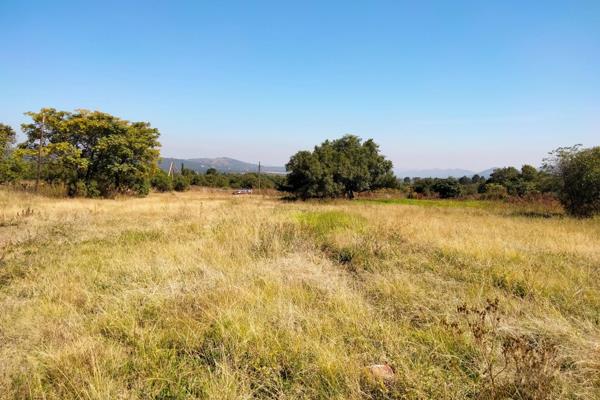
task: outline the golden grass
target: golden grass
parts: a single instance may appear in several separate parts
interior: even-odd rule
[[[528,218],[490,207],[441,207],[369,202],[285,203],[272,198],[232,197],[226,192],[197,192],[152,195],[144,199],[91,200],[46,198],[0,190],[0,398],[78,399],[197,398],[220,399],[276,398],[280,399],[445,398],[538,397],[513,384],[515,372],[509,368],[497,377],[503,386],[491,391],[484,370],[485,350],[468,330],[455,328],[462,323],[457,307],[464,303],[479,308],[489,299],[499,298],[501,320],[498,331],[490,334],[491,341],[519,334],[556,345],[547,394],[549,398],[600,398],[600,221],[563,218]],[[367,366],[386,362],[395,369],[394,381],[378,381],[365,372]],[[497,353],[498,367],[503,365],[501,353]]]

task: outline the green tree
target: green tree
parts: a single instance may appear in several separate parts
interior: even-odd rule
[[[0,183],[12,182],[17,180],[23,178],[27,171],[27,163],[25,162],[21,153],[14,150],[13,146],[16,139],[16,134],[14,130],[11,126],[0,123]]]
[[[521,176],[521,172],[514,167],[506,167],[504,168],[499,168],[494,170],[490,176],[490,178],[486,183],[492,183],[500,185],[505,187],[509,195],[522,195],[523,188]]]
[[[3,159],[8,156],[13,145],[15,144],[16,134],[14,130],[11,126],[0,123],[0,159]]]
[[[499,184],[506,186],[510,183],[515,181],[519,179],[520,173],[516,168],[512,167],[507,167],[501,168],[496,169],[491,173],[490,177],[489,182]]]
[[[555,183],[561,202],[569,214],[580,217],[590,217],[600,212],[600,146],[586,149],[582,149],[578,146],[560,148],[550,153],[550,157],[546,159],[543,168],[555,178]]]
[[[455,198],[460,196],[462,192],[462,188],[459,182],[454,178],[448,178],[446,179],[440,179],[436,180],[432,187],[433,191],[439,194],[440,198]]]
[[[462,185],[467,185],[472,183],[472,179],[467,176],[463,176],[457,181]]]
[[[531,182],[535,181],[536,180],[538,176],[538,172],[536,168],[530,165],[527,165],[527,164],[522,166],[521,171],[521,177],[524,181]]]
[[[339,139],[331,141],[327,140],[320,145],[315,147],[313,151],[301,151],[292,156],[286,167],[288,172],[286,189],[301,198],[318,197],[340,197],[344,196],[350,199],[354,198],[356,193],[387,187],[397,187],[397,181],[392,172],[392,163],[379,153],[379,146],[371,139],[364,141],[354,135],[347,135]]]
[[[493,200],[502,199],[507,197],[507,190],[505,186],[495,183],[487,183],[482,185],[480,188],[480,192],[482,193],[484,198],[489,199],[495,199]]]
[[[20,146],[25,152],[25,156],[34,157],[40,145],[41,134],[43,129],[42,153],[44,157],[44,180],[61,180],[71,187],[86,186],[88,195],[110,196],[115,193],[125,193],[132,192],[142,195],[147,194],[150,186],[150,178],[157,167],[157,162],[159,153],[158,130],[145,122],[130,122],[108,114],[96,111],[79,110],[73,113],[47,108],[36,112],[25,113],[33,119],[31,123],[21,125],[27,139]]]

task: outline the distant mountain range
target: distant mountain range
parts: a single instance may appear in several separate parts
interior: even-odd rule
[[[213,168],[221,172],[235,173],[258,172],[258,164],[250,163],[226,157],[212,158],[204,158],[182,159],[165,157],[160,160],[159,167],[167,172],[172,162],[176,171],[180,171],[182,164],[185,168],[200,172],[206,172],[209,168]],[[282,174],[286,173],[285,167],[273,166],[265,166],[261,165],[261,171],[265,173]]]
[[[202,173],[206,172],[209,168],[214,168],[220,172],[229,173],[235,173],[258,172],[258,164],[246,162],[227,157],[182,159],[165,157],[160,160],[159,167],[167,172],[172,161],[175,171],[180,171],[182,165],[186,168]],[[399,178],[407,177],[422,177],[443,178],[452,177],[459,178],[463,176],[471,177],[476,174],[488,178],[495,168],[491,168],[480,172],[463,169],[426,169],[404,170],[396,170],[395,173]],[[261,171],[265,173],[282,174],[286,173],[284,166],[267,166],[261,165]]]
[[[491,174],[496,168],[491,168],[479,172],[470,170],[460,169],[431,169],[409,170],[396,170],[395,175],[401,178],[406,177],[419,177],[423,178],[427,177],[438,178],[445,178],[452,177],[459,178],[465,176],[471,177],[476,174],[488,178]]]

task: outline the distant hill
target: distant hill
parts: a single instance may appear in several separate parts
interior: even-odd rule
[[[212,158],[204,158],[182,159],[165,157],[161,159],[159,165],[159,167],[167,172],[172,161],[177,172],[180,170],[182,163],[186,169],[187,168],[202,173],[210,168],[214,168],[220,172],[229,173],[233,173],[258,172],[258,164],[250,163],[226,157]],[[261,171],[265,173],[282,174],[286,173],[285,167],[273,166],[265,166],[261,165]]]
[[[209,158],[200,158],[184,159],[165,157],[160,160],[159,167],[167,172],[172,161],[176,171],[180,171],[182,163],[186,168],[202,173],[206,172],[207,169],[214,168],[220,172],[229,173],[235,173],[258,172],[258,164],[246,162],[227,157]],[[396,176],[400,178],[409,177],[420,177],[445,178],[452,177],[459,178],[463,176],[471,177],[475,174],[488,178],[495,168],[491,168],[480,172],[463,169],[431,169],[399,170],[395,171]],[[282,174],[286,173],[284,166],[267,166],[261,165],[261,171],[265,173]]]
[[[495,168],[491,168],[480,172],[470,170],[462,169],[432,169],[410,170],[397,170],[396,174],[399,178],[408,177],[419,177],[424,178],[428,177],[435,178],[445,178],[452,177],[459,178],[463,176],[471,177],[476,174],[488,178]]]

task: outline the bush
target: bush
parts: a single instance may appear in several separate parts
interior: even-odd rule
[[[76,181],[78,182],[72,183],[70,184],[68,188],[68,195],[71,197],[85,197],[89,194],[88,193],[87,187],[84,181],[80,180]]]
[[[557,181],[559,198],[567,213],[579,217],[590,217],[600,212],[600,146],[582,150],[577,146],[567,148],[560,148],[551,153],[552,157],[547,161],[544,168],[554,176]]]
[[[483,191],[482,198],[487,199],[494,200],[505,199],[508,195],[506,187],[500,184],[494,183],[488,183],[483,186]]]
[[[462,192],[462,187],[456,179],[452,178],[442,179],[438,180],[434,183],[432,187],[433,191],[439,194],[440,198],[455,198],[460,196]]]
[[[190,181],[187,177],[180,174],[178,174],[173,177],[173,189],[180,192],[189,190],[190,185]]]
[[[151,181],[151,184],[154,189],[159,192],[167,192],[173,190],[172,184],[172,180],[163,170],[158,170],[153,177]]]
[[[149,194],[151,186],[150,181],[146,179],[140,179],[139,181],[132,185],[131,186],[131,190],[135,192],[138,196],[146,196]]]

